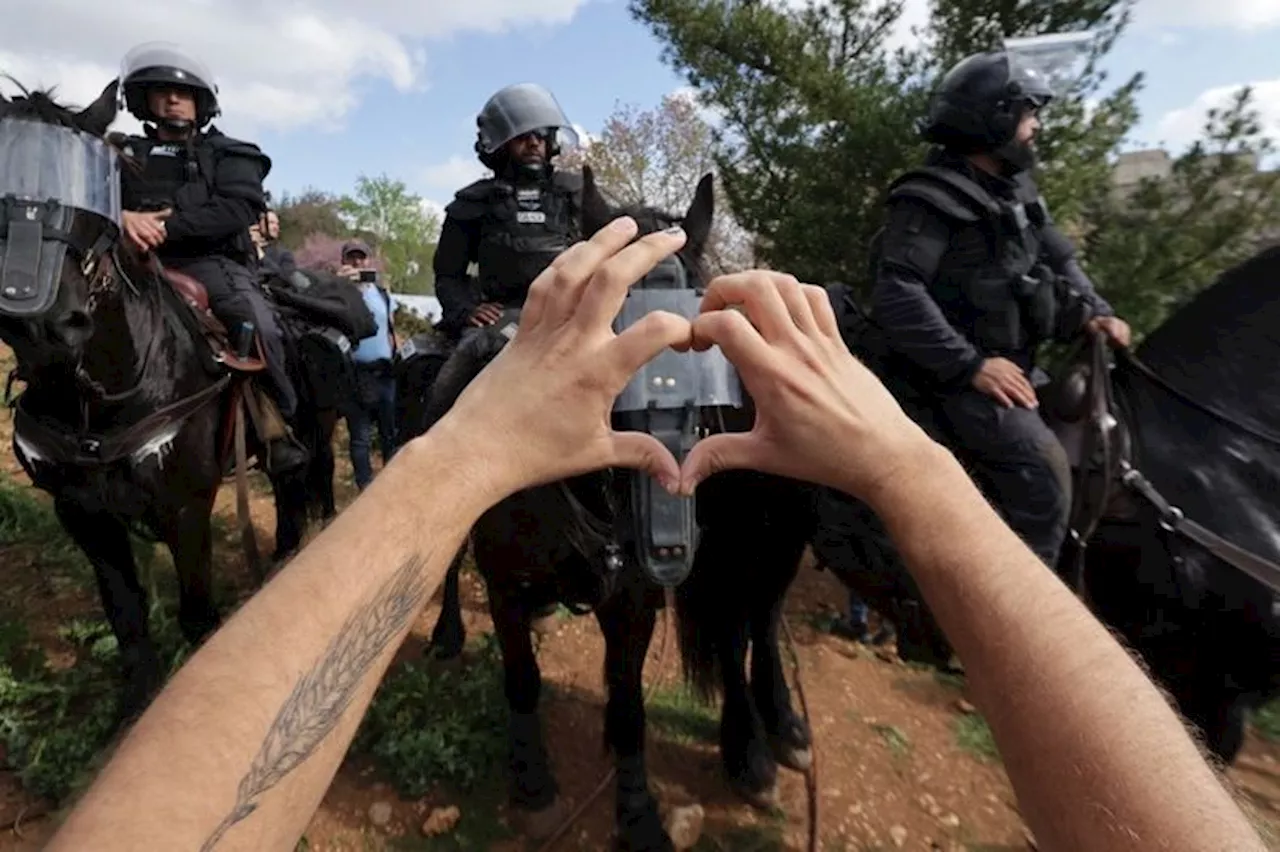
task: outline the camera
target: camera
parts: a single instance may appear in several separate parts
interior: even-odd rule
[[[377,283],[377,271],[372,269],[361,269],[359,273],[359,281],[362,283]]]

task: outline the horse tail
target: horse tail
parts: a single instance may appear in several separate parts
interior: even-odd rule
[[[725,605],[726,601],[716,591],[725,589],[724,578],[715,576],[724,569],[725,560],[704,557],[707,551],[700,546],[695,557],[694,568],[687,579],[675,591],[675,607],[678,639],[685,681],[698,696],[709,703],[717,699],[721,691],[723,670],[719,637],[729,631],[736,608]]]
[[[739,472],[717,474],[699,486],[695,508],[700,537],[695,553],[693,568],[688,577],[677,589],[675,597],[678,635],[685,681],[704,701],[713,701],[722,693],[724,662],[734,638],[747,627],[749,596],[739,572],[738,547],[744,537],[738,528],[743,521],[735,518],[743,488],[750,488]]]

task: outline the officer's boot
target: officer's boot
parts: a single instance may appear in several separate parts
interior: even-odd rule
[[[306,466],[310,460],[308,451],[295,436],[272,398],[254,382],[251,392],[254,398],[250,410],[258,436],[266,448],[263,464],[269,475],[279,475],[291,472]]]

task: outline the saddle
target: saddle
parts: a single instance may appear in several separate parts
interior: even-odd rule
[[[213,360],[234,373],[255,373],[266,369],[265,356],[259,334],[256,330],[248,355],[242,356],[237,353],[225,326],[210,310],[206,287],[196,278],[183,272],[166,267],[153,254],[152,262],[159,277],[170,286],[171,290],[190,311],[190,318],[194,320],[193,330],[205,340],[210,349]]]
[[[1133,451],[1131,434],[1115,402],[1110,372],[1113,364],[1108,342],[1101,334],[1087,334],[1075,344],[1058,375],[1040,394],[1042,416],[1065,450],[1072,472],[1072,494],[1068,530],[1079,563],[1085,546],[1102,520],[1111,517],[1124,517],[1130,514],[1124,503],[1129,495],[1120,485],[1125,472],[1131,467]]]

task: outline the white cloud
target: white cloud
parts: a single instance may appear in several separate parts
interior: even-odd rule
[[[425,85],[423,43],[462,32],[498,32],[518,25],[567,23],[586,0],[433,0],[366,0],[357,5],[345,0],[296,0],[287,4],[265,4],[250,0],[169,0],[161,5],[151,0],[113,0],[107,3],[78,0],[5,0],[5,24],[0,34],[0,70],[28,85],[57,83],[64,100],[87,104],[118,71],[119,62],[128,49],[145,40],[179,41],[210,66],[218,80],[225,117],[219,122],[229,133],[253,128],[338,127],[359,99],[358,82],[384,80],[404,92]]]
[[[1212,108],[1221,108],[1227,105],[1233,96],[1244,84],[1211,88],[1203,93],[1187,106],[1167,113],[1157,123],[1158,142],[1178,151],[1201,137],[1208,111]],[[1280,79],[1250,83],[1254,96],[1254,106],[1259,112],[1266,134],[1275,139],[1280,139]]]

